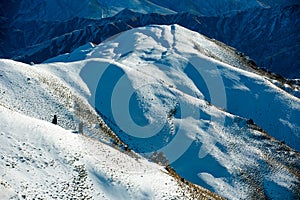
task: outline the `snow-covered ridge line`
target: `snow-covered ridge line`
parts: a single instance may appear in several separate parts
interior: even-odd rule
[[[49,62],[62,61],[70,61],[93,58],[104,58],[117,60],[120,59],[121,61],[125,58],[132,55],[134,59],[140,60],[141,64],[146,61],[151,63],[160,57],[160,54],[166,54],[165,59],[162,56],[160,61],[156,61],[159,63],[169,65],[175,65],[168,60],[174,56],[178,60],[176,53],[176,44],[179,47],[184,47],[193,46],[197,43],[198,48],[188,49],[180,49],[180,54],[185,55],[184,57],[189,57],[190,53],[197,56],[203,54],[214,58],[207,57],[204,59],[217,66],[225,65],[224,70],[218,69],[221,74],[223,80],[221,80],[226,87],[226,79],[231,82],[228,69],[233,73],[241,74],[239,79],[247,80],[248,77],[264,84],[265,86],[270,88],[274,93],[282,94],[283,98],[288,95],[270,82],[260,76],[261,71],[257,74],[249,73],[243,70],[237,69],[231,66],[239,66],[243,69],[248,69],[242,64],[247,64],[246,61],[241,61],[240,58],[223,46],[221,46],[196,33],[190,31],[186,29],[178,28],[178,32],[172,33],[172,27],[181,27],[176,25],[164,26],[161,30],[160,26],[152,26],[131,30],[94,48],[89,48],[83,51],[79,50],[69,55],[62,56],[49,60]],[[258,114],[249,114],[249,112],[257,112],[248,108],[239,108],[235,104],[232,98],[236,98],[231,93],[231,89],[226,89],[228,104],[226,110],[229,112],[248,118],[253,118],[257,123],[258,119],[254,116]],[[154,34],[164,34],[166,41],[156,41],[162,44],[166,42],[166,47],[157,47],[157,50],[153,50],[153,47],[150,48],[151,40],[155,40],[157,36],[151,35],[151,29],[158,32]],[[264,124],[268,124],[267,119],[264,119],[265,121],[262,125],[259,121],[258,124],[274,137],[273,132],[281,132],[276,128],[272,127],[272,125],[265,126]],[[103,66],[113,65],[117,64],[122,68],[129,64],[129,69],[132,64],[131,62],[120,65],[123,62],[117,62],[103,61],[99,60]],[[249,89],[244,83],[238,83],[242,86],[233,86],[239,88],[242,92],[245,88],[245,94],[249,102],[247,106],[251,106],[250,100],[252,97],[246,94]],[[130,45],[131,42],[136,46],[140,45],[142,49],[152,48],[152,50],[145,50],[141,52]],[[140,37],[150,36],[149,41],[139,40],[132,35],[142,36]],[[299,103],[299,99],[294,97],[289,97],[296,105]],[[151,75],[151,73],[141,70],[137,67],[137,71]],[[291,137],[287,135],[277,138],[283,141],[287,137]],[[272,118],[276,121],[286,114],[280,114],[276,120],[276,117]],[[95,84],[99,84],[99,77],[94,77],[95,81]],[[297,135],[297,126],[293,129],[289,129]],[[214,61],[214,60],[216,58],[230,65]],[[186,41],[187,37],[183,34],[188,33],[191,40]],[[131,38],[134,40],[122,43],[122,40],[130,40],[127,38]],[[267,110],[264,105],[260,108],[267,111],[267,113],[271,111]],[[276,102],[274,106],[273,110],[278,110]],[[168,84],[173,85],[173,81],[171,78]],[[207,93],[204,98],[209,99],[209,94]],[[175,44],[175,48],[168,48]],[[291,146],[297,147],[296,143]],[[260,100],[262,104],[267,103]],[[282,106],[286,107],[283,102],[282,101]],[[283,110],[289,110],[289,108],[281,110],[284,112]],[[263,115],[258,118],[263,118]],[[87,61],[92,63],[94,61]],[[201,65],[197,63],[192,64]],[[142,56],[136,56],[140,54]],[[162,80],[166,80],[164,77]],[[254,98],[252,101],[255,102]],[[198,62],[203,62],[199,60]]]
[[[64,77],[65,72],[71,72],[75,69],[79,71],[76,79],[85,81],[91,93],[91,101],[104,120],[121,139],[137,152],[150,156],[154,151],[161,152],[174,168],[183,178],[205,187],[229,199],[249,198],[255,195],[262,198],[279,196],[283,194],[292,198],[298,194],[299,173],[298,166],[299,154],[294,150],[298,150],[299,137],[298,132],[300,123],[298,119],[300,104],[299,99],[288,94],[270,82],[267,78],[255,73],[244,71],[244,62],[227,48],[200,35],[177,25],[165,26],[152,25],[127,31],[96,46],[88,45],[71,53],[51,59],[48,64],[36,65],[60,76]],[[61,62],[65,63],[70,68],[60,68]],[[282,183],[285,181],[291,183],[292,187]],[[274,138],[268,136],[258,125]],[[290,147],[284,146],[283,141]],[[284,181],[278,180],[283,176]],[[240,69],[235,67],[240,65]]]

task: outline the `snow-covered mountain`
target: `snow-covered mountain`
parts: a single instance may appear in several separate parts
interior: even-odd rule
[[[43,64],[29,65],[7,60],[1,60],[0,89],[1,95],[1,114],[6,121],[0,125],[4,142],[16,137],[12,143],[8,142],[2,149],[5,154],[12,152],[20,157],[17,148],[26,138],[25,147],[31,140],[33,148],[49,139],[48,146],[42,146],[42,155],[50,149],[48,164],[54,157],[63,164],[63,156],[57,156],[62,150],[72,148],[67,155],[87,155],[88,159],[83,156],[78,161],[87,175],[86,184],[99,182],[93,189],[101,194],[109,195],[115,192],[110,189],[116,184],[116,194],[124,193],[132,198],[159,199],[164,196],[169,199],[178,185],[173,185],[166,194],[158,194],[166,188],[158,183],[165,183],[169,186],[170,176],[165,182],[158,180],[161,176],[158,167],[142,159],[141,171],[148,170],[150,165],[156,170],[157,184],[135,193],[141,186],[136,185],[141,179],[132,178],[130,172],[135,171],[135,167],[123,175],[117,173],[117,179],[106,181],[111,174],[104,170],[94,176],[93,168],[110,168],[111,163],[103,167],[99,166],[104,157],[98,160],[96,155],[111,148],[95,141],[86,143],[87,149],[80,150],[77,145],[90,139],[77,135],[43,122],[37,121],[14,113],[6,108],[40,119],[51,121],[53,114],[58,114],[61,127],[68,129],[76,129],[79,122],[84,121],[84,134],[108,144],[117,142],[117,137],[103,133],[103,124],[97,113],[120,139],[120,147],[124,151],[127,147],[148,158],[170,164],[182,177],[181,181],[188,180],[229,199],[270,198],[299,198],[300,166],[299,144],[300,140],[300,99],[276,86],[284,83],[255,70],[233,49],[221,43],[177,25],[163,26],[154,25],[129,30],[106,40],[98,45],[88,43],[69,54],[65,54],[48,60]],[[111,150],[112,154],[106,155],[112,163],[119,156],[128,168],[132,160],[128,161],[120,152]],[[35,124],[40,124],[50,130],[47,135],[38,127],[36,136],[32,137],[29,133],[34,131]],[[8,189],[18,178],[13,176],[14,171],[7,179],[3,178],[8,184],[1,184]],[[22,128],[27,125],[20,122],[31,121],[26,136],[22,136]],[[74,164],[66,165],[65,169],[73,169],[78,165],[76,160]],[[132,190],[122,186],[128,183],[134,185]],[[3,157],[2,162],[9,160],[19,162],[10,157]],[[44,171],[35,166],[34,172],[40,173]],[[180,192],[173,194],[179,198],[184,198]],[[16,114],[21,120],[12,120]],[[69,142],[57,142],[60,138]],[[49,137],[50,132],[58,132]],[[3,166],[6,170],[11,166]],[[292,90],[298,90],[287,85]],[[51,149],[57,149],[53,154]],[[73,174],[79,173],[75,170]]]
[[[9,60],[0,59],[0,115],[1,119],[0,132],[1,139],[0,152],[0,199],[32,199],[37,198],[56,199],[68,199],[73,198],[84,199],[88,198],[95,199],[187,199],[204,198],[221,199],[217,195],[205,189],[180,180],[180,177],[169,168],[165,168],[150,162],[133,152],[104,124],[88,101],[91,92],[84,81],[79,77],[79,72],[76,64],[72,62],[73,74],[71,70],[62,80],[56,73],[51,73],[52,65],[47,66],[29,65]],[[58,117],[58,127],[50,123],[55,113]],[[78,134],[79,122],[83,123],[83,134]],[[65,69],[70,67],[60,62],[59,66]],[[69,85],[73,80],[76,84]],[[91,76],[94,71],[89,71]]]

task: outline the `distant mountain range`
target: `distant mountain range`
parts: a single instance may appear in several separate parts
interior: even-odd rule
[[[131,9],[136,12],[147,13],[153,13],[168,14],[182,12],[188,12],[196,15],[205,16],[215,16],[228,15],[246,10],[250,8],[270,8],[276,6],[282,6],[299,4],[299,1],[295,0],[217,0],[213,1],[199,0],[190,0],[182,1],[178,0],[170,1],[148,0],[124,0],[120,1],[100,0],[42,0],[38,1],[30,0],[21,0],[17,1],[13,0],[7,0],[0,3],[1,16],[14,23],[19,22],[36,20],[47,21],[63,21],[71,19],[75,17],[83,18],[96,19],[111,17],[125,8]]]
[[[210,3],[203,4],[203,9],[218,10],[215,15],[207,13],[204,15],[199,13],[193,14],[185,12],[193,5],[187,3],[175,9],[173,4],[167,5],[161,5],[167,9],[156,10],[156,14],[144,10],[144,14],[136,12],[126,9],[112,17],[98,19],[85,18],[90,12],[86,11],[86,15],[82,16],[69,13],[73,18],[61,15],[53,20],[49,20],[43,15],[34,17],[26,14],[26,3],[22,2],[19,7],[17,14],[5,14],[11,17],[2,18],[0,56],[4,58],[10,58],[28,63],[32,62],[36,63],[40,63],[50,58],[60,54],[69,52],[78,47],[88,42],[92,42],[97,44],[110,37],[116,34],[134,27],[139,27],[152,24],[178,24],[185,27],[220,41],[237,49],[237,51],[249,56],[254,60],[259,67],[282,75],[288,78],[300,78],[300,52],[299,48],[300,34],[300,6],[297,4],[287,6],[286,4],[280,6],[275,3],[267,3],[273,6],[261,6],[254,1],[246,6],[240,6],[238,12],[231,6],[221,8],[221,3],[210,4]],[[222,10],[230,9],[232,11],[228,12],[220,14]],[[36,6],[38,10],[44,7],[36,5]],[[174,13],[174,11],[181,11],[185,13]],[[47,9],[49,4],[43,4]],[[136,8],[132,10],[142,11]],[[57,10],[57,14],[63,11]],[[67,3],[61,6],[69,5]],[[36,14],[40,12],[32,12]]]

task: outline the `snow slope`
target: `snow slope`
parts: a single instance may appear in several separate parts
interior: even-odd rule
[[[122,33],[96,46],[88,44],[70,54],[66,54],[49,60],[47,64],[35,65],[39,68],[54,74],[88,99],[112,130],[135,151],[150,157],[155,151],[163,153],[171,165],[185,178],[230,199],[253,198],[286,198],[291,199],[299,197],[299,130],[300,100],[277,87],[266,77],[245,70],[248,66],[243,64],[238,56],[222,46],[197,33],[188,30],[177,25],[169,26],[149,26],[130,30]],[[85,92],[81,88],[83,82],[90,92]]]
[[[297,116],[300,114],[300,108],[299,99],[288,94],[277,87],[269,81],[267,77],[263,77],[231,66],[236,66],[242,69],[250,68],[243,64],[236,54],[232,53],[225,47],[221,46],[201,35],[184,28],[177,25],[170,26],[149,26],[145,28],[139,28],[127,31],[122,34],[95,47],[89,44],[76,50],[72,54],[67,54],[50,59],[45,62],[51,62],[62,61],[67,62],[93,58],[104,58],[109,60],[103,60],[103,67],[112,68],[113,71],[108,73],[106,79],[103,68],[95,77],[93,84],[97,84],[100,91],[101,78],[111,82],[107,85],[115,85],[118,80],[117,75],[120,79],[124,73],[132,83],[134,89],[141,88],[144,84],[148,84],[146,80],[150,78],[149,83],[162,84],[162,87],[168,86],[167,90],[174,90],[172,87],[192,96],[198,98],[207,100],[216,106],[232,113],[248,119],[252,118],[255,122],[270,134],[280,140],[284,141],[292,147],[300,150],[298,145],[300,141],[299,128],[300,121]],[[57,75],[59,70],[65,72],[61,75],[66,77],[67,73],[65,69],[59,69],[53,64],[46,67]],[[97,98],[96,90],[90,97]],[[146,77],[154,73],[158,77]],[[142,82],[138,79],[144,75]],[[118,62],[110,64],[111,60]],[[110,77],[114,73],[114,80]],[[214,81],[217,81],[211,85],[208,85]],[[162,106],[158,105],[156,107],[160,108]],[[82,77],[85,73],[81,72]],[[88,66],[84,68],[93,68]],[[127,70],[130,75],[127,75]]]
[[[1,119],[0,130],[1,145],[0,146],[0,175],[0,199],[32,199],[36,198],[49,199],[67,199],[71,198],[82,199],[163,199],[182,198],[184,193],[188,196],[188,192],[181,188],[175,179],[167,175],[167,171],[160,166],[149,162],[145,159],[132,157],[110,146],[104,144],[85,136],[73,133],[60,127],[47,122],[28,117],[0,106],[0,115]]]
[[[196,197],[220,198],[201,188],[196,191],[203,191],[194,195],[189,186],[177,183],[178,179],[171,178],[163,168],[147,161],[134,154],[122,151],[122,144],[106,133],[101,120],[86,100],[91,93],[85,82],[78,78],[80,68],[72,64],[73,72],[68,72],[63,80],[38,65],[29,65],[9,60],[0,59],[0,113],[1,117],[0,130],[1,135],[0,194],[0,199],[7,199],[11,197],[15,199],[26,197],[30,199],[39,197],[48,199],[55,198],[67,198],[76,197],[80,198],[93,197],[92,199],[159,199],[182,198],[192,199]],[[58,125],[70,130],[66,130],[48,123],[52,120],[54,114],[58,114]],[[84,126],[84,136],[75,134],[80,120]],[[68,65],[61,63],[60,68],[68,70]],[[118,147],[109,147],[113,143],[117,143]],[[38,118],[45,121],[33,119]]]

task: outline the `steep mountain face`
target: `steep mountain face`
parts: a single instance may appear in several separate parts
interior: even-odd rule
[[[197,33],[176,25],[169,26],[149,26],[127,31],[96,46],[89,44],[71,53],[48,60],[49,64],[34,65],[55,74],[80,93],[78,83],[84,82],[91,93],[85,95],[112,130],[131,148],[140,154],[169,163],[184,178],[209,189],[229,199],[234,199],[258,197],[263,198],[297,198],[299,194],[299,154],[289,147],[299,151],[299,133],[300,123],[299,119],[300,101],[274,85],[269,79],[244,70],[248,68],[233,51]]]
[[[76,48],[88,42],[99,43],[111,36],[134,27],[139,27],[151,24],[178,24],[185,27],[221,41],[248,55],[261,67],[289,78],[300,78],[299,58],[300,52],[298,46],[298,41],[300,41],[299,30],[299,24],[300,8],[298,4],[293,6],[265,8],[261,9],[254,9],[224,17],[199,17],[186,13],[170,15],[150,14],[141,14],[126,10],[113,17],[100,20],[93,20],[77,18],[67,21],[59,22],[30,21],[6,27],[2,31],[3,35],[3,39],[1,47],[1,56],[18,60],[29,63],[31,62],[40,63],[51,57],[64,53],[70,52]],[[49,25],[52,29],[49,31]]]

